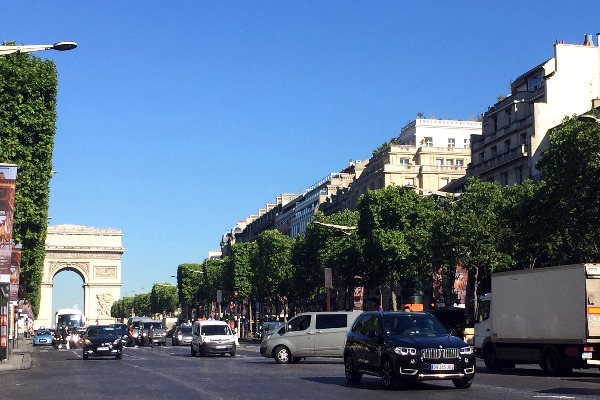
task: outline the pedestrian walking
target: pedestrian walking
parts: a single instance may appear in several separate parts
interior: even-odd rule
[[[154,343],[153,339],[154,333],[154,328],[153,324],[150,324],[148,328],[147,335],[147,336],[152,348],[154,348]]]
[[[127,337],[128,335],[128,340],[126,344],[127,347],[137,347],[136,343],[135,342],[135,336],[133,326],[134,325],[130,324],[128,326]]]

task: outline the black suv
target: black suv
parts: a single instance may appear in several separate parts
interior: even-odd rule
[[[407,312],[365,312],[358,317],[347,335],[344,353],[345,375],[349,383],[358,383],[364,374],[380,376],[386,389],[393,389],[404,383],[425,380],[451,380],[456,388],[465,389],[470,387],[475,374],[475,357],[470,346],[458,337],[451,336],[440,322],[429,313]]]

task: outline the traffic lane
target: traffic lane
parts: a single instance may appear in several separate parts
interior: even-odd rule
[[[81,360],[81,350],[69,351],[52,349],[31,354],[35,366],[30,370],[2,374],[2,398],[13,399],[32,398],[59,399],[84,398],[94,399],[129,398],[135,399],[178,398],[189,395],[193,398],[236,399],[308,399],[327,397],[352,399],[379,398],[429,399],[432,395],[442,399],[485,398],[492,399],[510,399],[555,397],[588,399],[598,398],[599,376],[597,372],[577,373],[565,378],[550,378],[534,367],[505,372],[500,374],[489,374],[481,367],[470,390],[457,390],[447,382],[424,383],[412,385],[398,391],[384,391],[379,378],[365,376],[359,385],[351,386],[346,383],[343,373],[343,365],[340,359],[309,358],[296,365],[278,365],[274,360],[261,357],[257,348],[248,347],[238,349],[238,356],[191,357],[189,347],[172,347],[125,349],[123,360],[99,359]]]
[[[478,392],[482,389],[493,391],[498,398],[546,398],[566,396],[563,398],[600,398],[600,373],[597,369],[577,370],[571,375],[566,377],[547,377],[538,366],[531,366],[527,365],[511,370],[507,370],[500,373],[489,373],[485,367],[478,367],[474,386],[468,391]],[[453,390],[452,384],[445,382],[433,382],[429,381],[412,385],[402,389],[403,392],[426,390]],[[368,386],[377,391],[377,385],[381,385],[380,378],[365,376],[358,386]],[[325,382],[338,380],[318,377],[305,379],[319,379]],[[313,362],[319,363],[322,361],[313,358],[300,363]],[[343,364],[341,366],[340,374],[343,374]],[[264,358],[265,360],[274,362],[273,360]],[[440,394],[436,391],[436,397]]]
[[[547,376],[539,366],[533,365],[518,365],[517,368],[507,369],[492,373],[482,366],[477,368],[477,372],[475,382],[485,385],[503,387],[515,391],[528,391],[538,398],[550,397],[567,399],[572,398],[580,398],[576,396],[600,398],[600,373],[599,369],[575,370],[571,375],[560,377],[553,377]],[[484,364],[478,360],[479,365]]]

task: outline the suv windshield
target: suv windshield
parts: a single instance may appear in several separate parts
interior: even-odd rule
[[[383,322],[383,329],[386,335],[406,335],[429,336],[447,335],[448,333],[441,323],[427,314],[410,314],[408,315],[384,315]]]
[[[229,326],[225,325],[206,325],[208,326],[203,326],[201,329],[201,335],[205,335],[209,336],[216,335],[229,335],[230,331]]]

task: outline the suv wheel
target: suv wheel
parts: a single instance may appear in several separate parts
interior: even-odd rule
[[[453,379],[452,381],[456,389],[467,389],[471,387],[473,380],[474,379],[466,379],[468,380],[460,379]]]
[[[290,352],[288,348],[284,346],[280,346],[275,349],[275,359],[277,363],[281,364],[285,364],[290,363],[292,357]]]
[[[352,356],[349,352],[345,357],[344,359],[345,371],[345,376],[346,378],[349,383],[359,383],[362,377],[362,374],[355,370]]]
[[[392,390],[397,388],[398,384],[398,380],[396,372],[395,372],[392,360],[388,356],[382,361],[381,370],[381,375],[384,388],[388,390]]]

